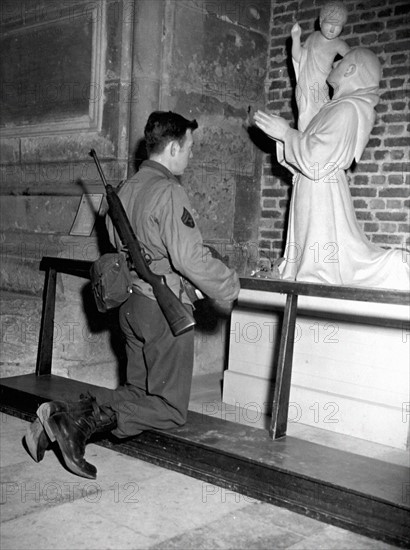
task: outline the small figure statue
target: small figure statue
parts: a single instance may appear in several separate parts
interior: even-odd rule
[[[296,99],[298,107],[298,129],[303,132],[310,121],[319,111],[322,106],[329,101],[329,91],[326,80],[332,68],[332,63],[337,55],[344,56],[350,49],[346,42],[339,37],[347,20],[347,11],[341,1],[330,1],[323,6],[320,12],[320,31],[313,32],[302,46],[300,40],[302,27],[296,22],[291,31],[292,41],[292,59],[297,79],[296,94]]]

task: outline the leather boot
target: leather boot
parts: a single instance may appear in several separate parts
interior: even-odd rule
[[[51,443],[43,427],[43,421],[56,412],[66,412],[92,410],[91,401],[93,400],[92,396],[80,395],[80,402],[71,403],[60,401],[55,401],[43,403],[37,410],[37,419],[29,425],[25,437],[26,445],[30,455],[36,462],[40,462],[44,457],[45,451],[49,449]]]
[[[43,425],[46,432],[51,441],[57,441],[67,467],[70,471],[82,477],[92,479],[96,478],[97,470],[95,466],[87,462],[84,457],[86,443],[93,433],[113,430],[117,425],[114,413],[109,414],[106,410],[98,406],[95,400],[92,403],[92,409],[79,412],[57,412],[45,419]]]

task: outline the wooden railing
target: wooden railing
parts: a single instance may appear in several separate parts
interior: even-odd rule
[[[296,320],[298,305],[298,297],[303,296],[388,304],[405,305],[410,306],[410,296],[409,292],[384,289],[365,288],[296,282],[257,278],[241,278],[241,289],[278,293],[286,295],[286,299],[281,334],[276,379],[275,378],[270,435],[273,440],[286,436],[291,382],[294,340]]]
[[[57,273],[63,273],[89,279],[89,275],[92,262],[88,261],[67,259],[65,258],[43,257],[40,263],[40,270],[45,271],[45,278],[43,292],[43,300],[36,368],[36,376],[51,375],[52,365],[53,337],[55,312]]]
[[[280,342],[277,370],[274,389],[270,435],[273,440],[286,436],[291,381],[295,328],[299,296],[305,296],[390,304],[405,305],[410,306],[410,294],[404,291],[325,285],[308,283],[281,281],[258,278],[241,278],[241,289],[270,292],[286,295]],[[36,369],[36,375],[40,376],[51,374],[52,364],[53,334],[55,310],[57,273],[63,273],[89,279],[89,273],[92,262],[80,260],[74,260],[62,258],[43,257],[40,264],[40,269],[45,271],[45,277],[42,313]]]

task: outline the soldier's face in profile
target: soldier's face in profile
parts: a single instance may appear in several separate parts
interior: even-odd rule
[[[187,167],[190,159],[193,156],[192,149],[194,141],[193,139],[192,130],[188,129],[184,140],[177,150],[175,158],[175,166],[174,175],[182,175]]]

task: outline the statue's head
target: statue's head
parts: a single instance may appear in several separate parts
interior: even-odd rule
[[[354,61],[357,67],[357,78],[362,87],[372,87],[379,86],[382,75],[382,71],[381,64],[376,54],[368,48],[359,47],[351,49],[349,59]]]
[[[350,91],[368,88],[378,87],[382,76],[382,71],[380,62],[375,53],[366,48],[361,47],[351,48],[341,60],[334,63],[333,68],[327,79],[328,83],[334,88],[335,92],[338,90],[337,95],[345,91]]]
[[[328,39],[330,40],[339,36],[347,20],[348,14],[347,10],[342,2],[335,0],[327,3],[321,8],[320,15],[320,26],[322,34]]]

